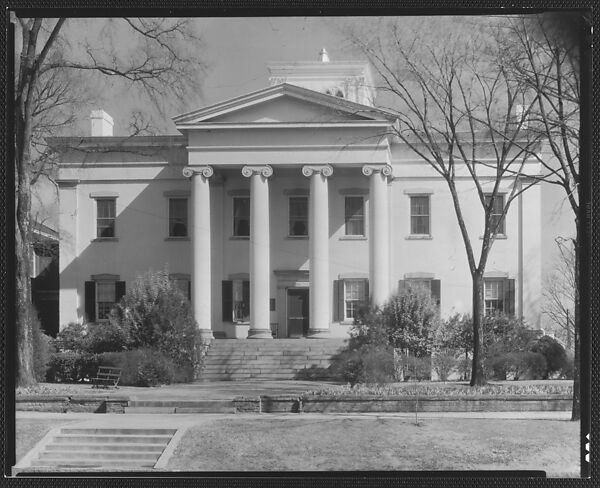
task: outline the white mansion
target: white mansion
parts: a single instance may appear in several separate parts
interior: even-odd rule
[[[439,302],[442,315],[471,312],[471,282],[466,255],[447,185],[426,162],[389,134],[397,121],[393,114],[375,107],[372,75],[366,63],[330,62],[323,52],[320,61],[270,65],[270,87],[173,118],[180,135],[153,137],[114,137],[111,116],[100,110],[92,113],[92,135],[86,138],[53,138],[49,141],[60,153],[59,191],[60,203],[60,323],[106,320],[110,309],[140,273],[166,267],[191,300],[196,320],[205,336],[230,338],[339,337],[347,335],[358,307],[367,301],[380,305],[410,281],[427,287]],[[487,267],[484,286],[485,308],[523,316],[532,327],[539,327],[541,286],[541,192],[538,184],[520,195],[500,227]],[[476,251],[483,226],[483,212],[471,179],[458,175],[457,183],[465,220]]]

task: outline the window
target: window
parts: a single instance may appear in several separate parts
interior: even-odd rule
[[[188,300],[191,300],[191,287],[190,276],[186,274],[176,273],[169,276],[170,281],[177,287]]]
[[[187,198],[169,198],[169,237],[188,237],[188,202]]]
[[[233,236],[248,237],[250,234],[250,197],[233,197]]]
[[[421,289],[426,290],[430,295],[432,288],[432,284],[430,279],[420,278],[409,278],[411,279],[407,279],[408,285],[413,289]]]
[[[250,318],[250,284],[248,280],[236,279],[222,282],[222,313],[224,322],[245,323],[249,322]]]
[[[112,198],[100,198],[96,200],[97,204],[97,238],[110,238],[115,237],[116,202],[116,199]]]
[[[504,195],[502,194],[500,195],[493,196],[491,195],[485,195],[485,202],[486,206],[488,206],[493,197],[493,202],[491,210],[490,221],[490,228],[493,234],[505,235],[505,227],[504,220],[502,216],[504,208]]]
[[[485,312],[486,315],[492,315],[505,312],[505,306],[504,302],[505,292],[505,279],[486,279],[484,282],[484,290]]]
[[[308,197],[289,197],[289,236],[308,236]]]
[[[85,317],[88,322],[107,321],[111,310],[120,300],[125,294],[126,290],[125,281],[119,281],[119,276],[111,274],[100,274],[91,276],[91,281],[86,281],[84,291],[84,305]]]
[[[411,196],[410,199],[411,225],[411,235],[430,235],[430,199],[428,195],[421,195],[419,196]]]
[[[353,235],[364,236],[364,200],[362,196],[347,196],[345,199],[345,235]]]
[[[366,280],[361,279],[359,280],[344,280],[344,320],[349,321],[354,319],[359,308],[366,303]]]
[[[114,306],[116,302],[116,282],[96,282],[96,305],[97,311],[96,316],[98,321],[108,320],[110,311]]]

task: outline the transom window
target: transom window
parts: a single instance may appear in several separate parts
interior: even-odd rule
[[[485,313],[487,315],[492,315],[505,312],[505,305],[504,301],[505,293],[505,280],[501,279],[486,279],[484,282],[484,291]]]
[[[308,236],[308,197],[300,196],[298,197],[289,197],[289,236]]]
[[[169,198],[169,237],[188,237],[188,198]]]
[[[248,237],[250,234],[250,197],[233,197],[233,236]]]
[[[418,196],[411,196],[410,199],[411,225],[411,235],[430,235],[430,199],[429,195],[420,195]]]
[[[116,199],[112,198],[102,198],[96,200],[97,204],[97,238],[104,238],[115,237],[116,204]]]
[[[504,220],[502,216],[504,208],[504,194],[494,196],[490,195],[485,195],[485,203],[488,207],[493,197],[493,202],[491,210],[490,221],[490,227],[492,231],[492,234],[505,234],[505,224]]]
[[[363,236],[365,232],[364,229],[364,200],[362,196],[347,196],[345,199],[345,235],[354,235]]]
[[[115,306],[116,300],[116,283],[113,281],[100,281],[96,283],[96,314],[97,320],[108,320],[111,309]]]
[[[344,280],[344,301],[345,299],[344,316],[344,320],[353,320],[356,316],[358,310],[366,302],[366,293],[365,280],[361,279],[362,280]]]

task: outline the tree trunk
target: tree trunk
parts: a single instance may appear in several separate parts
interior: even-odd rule
[[[473,296],[473,306],[472,310],[473,330],[473,351],[472,368],[470,386],[478,386],[486,384],[486,381],[482,365],[483,356],[483,336],[482,332],[483,312],[483,275],[479,270],[472,274]]]
[[[574,348],[573,389],[572,414],[571,421],[579,421],[581,417],[580,377],[580,304],[579,281],[580,270],[579,229],[579,225],[577,225],[576,237],[574,241],[574,251],[575,255],[574,270],[574,280],[575,284],[574,295]]]

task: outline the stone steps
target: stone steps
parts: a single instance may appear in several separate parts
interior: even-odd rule
[[[152,468],[157,462],[175,433],[177,429],[88,428],[62,428],[45,443],[38,454],[31,460],[29,468],[39,469],[44,468],[56,469],[65,468]]]
[[[344,345],[344,339],[250,339],[246,340],[216,339],[211,344],[205,358],[205,365],[199,380],[204,381],[243,380],[250,379],[277,380],[305,379],[309,376],[314,379],[335,379],[327,370],[333,358]]]

